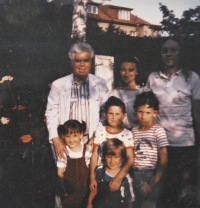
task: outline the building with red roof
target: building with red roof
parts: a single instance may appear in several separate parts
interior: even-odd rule
[[[142,19],[137,16],[134,15],[130,12],[134,9],[120,6],[111,5],[111,0],[102,0],[102,3],[98,3],[91,0],[88,0],[87,13],[87,18],[90,19],[95,19],[97,22],[99,27],[101,27],[104,31],[108,27],[110,23],[112,23],[114,27],[124,32],[128,35],[132,36],[139,37],[149,36],[154,37],[158,36],[158,32],[151,29],[151,27],[160,27],[160,25],[156,25],[152,24],[147,21]]]

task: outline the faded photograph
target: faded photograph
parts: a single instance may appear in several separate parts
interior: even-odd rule
[[[199,0],[187,1],[164,1],[153,0],[149,1],[95,0],[0,0],[0,182],[1,186],[0,197],[0,208],[92,208],[200,208],[200,203],[200,36],[200,11]]]

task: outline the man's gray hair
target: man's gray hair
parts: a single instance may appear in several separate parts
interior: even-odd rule
[[[93,58],[94,56],[94,51],[91,46],[90,44],[82,42],[78,43],[77,43],[72,46],[68,54],[70,59],[73,60],[74,60],[74,54],[77,53],[86,52],[90,53],[90,58]]]

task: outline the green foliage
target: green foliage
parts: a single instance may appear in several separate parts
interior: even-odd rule
[[[188,36],[200,34],[200,6],[197,6],[197,7],[193,9],[189,9],[183,12],[182,16],[180,19],[175,17],[173,10],[169,10],[166,6],[160,3],[159,4],[159,8],[163,15],[163,19],[161,22],[161,28],[154,29],[162,32],[162,33],[166,32],[170,35]]]

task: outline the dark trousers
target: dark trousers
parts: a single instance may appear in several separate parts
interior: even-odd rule
[[[197,174],[197,148],[193,146],[189,147],[168,147],[168,165],[164,173],[163,178],[161,189],[161,193],[159,203],[159,207],[164,208],[173,208],[182,207],[196,207],[192,204],[195,200],[195,196],[192,196],[192,188],[195,185],[197,177],[196,172]]]

